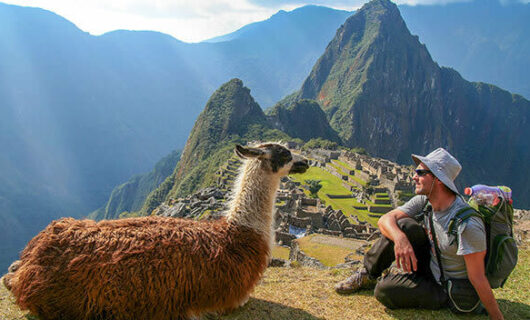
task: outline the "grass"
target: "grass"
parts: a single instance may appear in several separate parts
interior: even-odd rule
[[[318,259],[323,264],[328,267],[332,267],[345,262],[344,258],[353,252],[364,244],[364,241],[330,236],[319,234],[311,234],[311,235],[294,240],[298,242],[300,249],[308,256]],[[361,259],[358,255],[357,259]]]
[[[330,165],[334,168],[335,168],[338,173],[342,175],[348,175],[344,170],[342,167],[335,163],[331,162]]]
[[[278,258],[286,260],[290,259],[289,258],[290,248],[288,248],[286,247],[277,245],[272,248],[272,255],[274,258]]]
[[[342,161],[338,160],[332,160],[332,162],[334,162],[343,167],[347,169],[348,170],[356,170],[353,168],[348,164]]]
[[[475,320],[488,319],[484,316],[456,316],[446,309],[437,311],[413,309],[395,310],[387,309],[377,301],[370,290],[362,291],[353,295],[339,295],[334,292],[333,287],[335,283],[342,280],[352,272],[346,269],[320,270],[310,268],[300,267],[298,268],[268,268],[261,282],[255,289],[249,301],[246,305],[232,313],[221,317],[211,316],[205,318],[215,320],[252,320],[259,319],[282,320],[305,320],[380,319],[384,320],[388,319],[463,320]],[[528,275],[530,271],[530,247],[520,248],[519,263],[504,288],[493,290],[506,320],[530,319],[530,279]],[[13,298],[7,291],[4,286],[0,283],[0,320],[18,320],[27,319],[24,312],[20,311],[13,303]]]
[[[354,175],[354,176],[345,173],[343,168],[345,168],[350,171],[350,170],[354,170],[356,173],[360,171],[358,170],[357,170],[351,167],[351,166],[344,162],[339,160],[331,160],[331,165],[335,168],[340,171],[341,174],[350,176],[353,179],[359,183],[363,186],[367,186],[367,182],[360,178]],[[351,183],[349,183],[350,185],[355,186],[357,186]]]
[[[345,269],[335,270],[319,270],[301,267],[303,268],[269,268],[261,284],[257,287],[248,304],[231,315],[225,316],[219,319],[228,320],[271,319],[284,320],[308,320],[327,319],[331,320],[354,319],[388,319],[463,320],[472,320],[487,319],[487,316],[456,316],[446,309],[436,311],[415,309],[393,310],[387,309],[374,298],[372,292],[368,290],[352,295],[339,295],[334,292],[333,287],[335,283],[342,280],[349,275],[350,271]],[[530,319],[530,280],[527,275],[530,270],[530,251],[528,247],[520,251],[520,262],[504,288],[493,290],[506,320]]]
[[[349,195],[352,193],[342,186],[343,180],[320,168],[316,167],[311,167],[303,174],[290,175],[291,179],[304,184],[306,180],[312,179],[321,181],[322,187],[316,195],[327,204],[331,205],[334,210],[340,210],[348,217],[354,215],[363,221],[367,221],[375,227],[379,218],[369,217],[367,210],[358,210],[353,208],[353,206],[360,205],[355,198],[347,199],[331,199],[325,194],[342,195]],[[350,217],[350,222],[354,222],[353,221]],[[309,195],[309,191],[305,193]]]

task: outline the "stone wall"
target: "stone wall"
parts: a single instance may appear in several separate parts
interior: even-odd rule
[[[312,224],[312,220],[310,217],[300,218],[295,216],[289,215],[287,219],[289,224],[299,228],[307,228],[307,226],[311,226]]]
[[[326,196],[327,196],[331,199],[350,199],[355,197],[351,194],[347,195],[340,195],[326,194]]]
[[[390,205],[391,205],[391,200],[389,199],[385,199],[377,198],[373,200],[374,205],[375,204]]]
[[[276,231],[275,236],[275,241],[281,245],[283,245],[290,246],[292,241],[293,240],[297,238],[293,235],[289,233],[278,231]]]
[[[308,257],[304,252],[300,250],[298,243],[296,241],[292,241],[291,244],[291,248],[289,258],[290,261],[298,261],[302,266],[306,266],[316,268],[323,269],[327,268],[320,261],[314,258]]]
[[[368,211],[371,213],[379,213],[383,214],[388,212],[392,210],[393,209],[392,207],[380,206],[368,206]]]
[[[319,212],[311,212],[301,209],[303,208],[297,208],[296,213],[297,217],[304,219],[310,219],[310,224],[314,229],[318,229],[322,227],[323,225],[323,221],[322,214]],[[303,226],[304,229],[307,226]]]

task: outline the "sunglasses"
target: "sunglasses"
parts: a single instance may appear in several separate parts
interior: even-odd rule
[[[418,176],[421,177],[422,177],[430,173],[433,173],[429,170],[423,169],[416,169],[415,171]]]

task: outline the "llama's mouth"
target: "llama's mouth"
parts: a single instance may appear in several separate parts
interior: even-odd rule
[[[294,162],[289,172],[290,174],[301,173],[305,173],[306,171],[309,167],[307,160],[302,160],[300,161]]]

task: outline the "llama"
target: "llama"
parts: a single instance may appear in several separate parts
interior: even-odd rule
[[[53,222],[31,240],[4,279],[5,284],[13,293],[19,306],[42,319],[188,319],[212,312],[224,313],[232,311],[245,303],[267,267],[273,240],[272,225],[275,196],[281,177],[289,173],[304,173],[308,167],[307,160],[295,155],[281,145],[268,143],[255,147],[236,146],[235,153],[245,159],[240,171],[228,209],[224,218],[214,221],[198,221],[154,216],[107,221],[80,220],[65,218]]]

